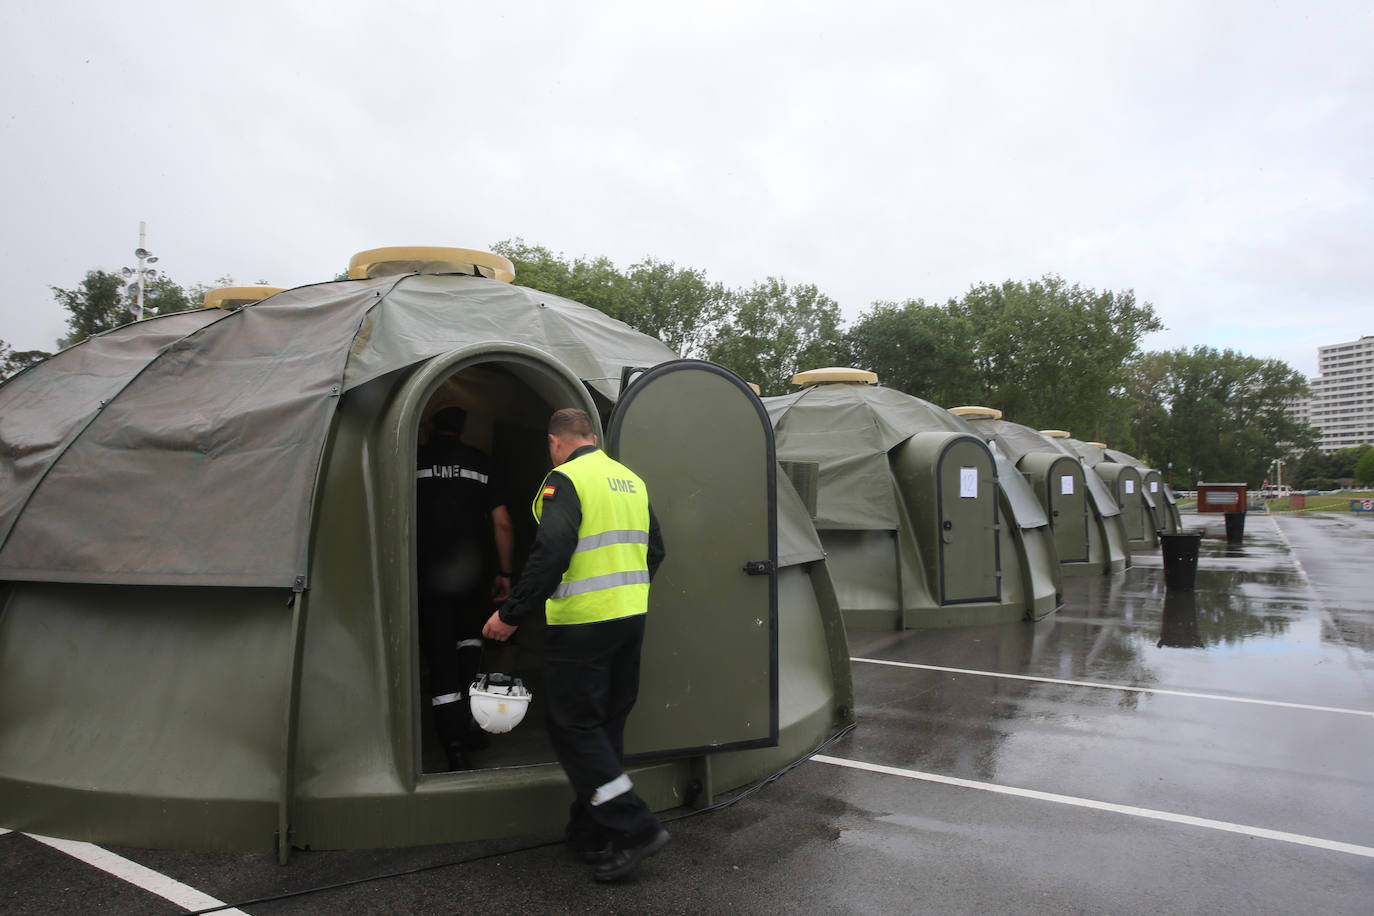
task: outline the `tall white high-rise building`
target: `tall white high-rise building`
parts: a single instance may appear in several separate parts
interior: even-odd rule
[[[1311,395],[1307,408],[1307,421],[1319,432],[1319,449],[1327,454],[1341,448],[1374,442],[1374,336],[1363,336],[1359,340],[1319,347],[1319,376],[1309,380]]]

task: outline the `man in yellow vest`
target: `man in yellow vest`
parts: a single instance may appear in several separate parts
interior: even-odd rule
[[[650,580],[666,554],[643,480],[600,450],[590,418],[583,410],[566,409],[555,412],[548,425],[548,445],[553,467],[534,499],[533,511],[540,528],[519,581],[482,630],[485,637],[506,641],[530,613],[543,604],[546,618],[543,694],[549,734],[556,754],[576,794],[567,830],[569,842],[580,852],[598,881],[616,881],[663,847],[670,836],[636,792],[622,766],[624,726],[636,700]]]

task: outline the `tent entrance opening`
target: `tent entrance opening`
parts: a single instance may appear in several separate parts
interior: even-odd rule
[[[545,429],[551,412],[563,406],[554,390],[537,391],[530,383],[528,365],[516,372],[496,361],[466,366],[444,380],[429,399],[419,418],[416,483],[417,628],[419,673],[416,696],[422,773],[554,762],[541,720],[543,619],[527,620],[507,645],[481,639],[481,625],[499,605],[498,572],[507,571],[517,580],[537,530],[529,503],[550,468]],[[510,732],[489,736],[471,723],[466,690],[478,671],[518,676],[534,696],[523,723]],[[498,531],[508,519],[510,570],[503,570]],[[453,754],[453,744],[461,745],[462,754]]]

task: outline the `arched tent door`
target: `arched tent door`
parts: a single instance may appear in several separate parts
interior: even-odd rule
[[[1089,558],[1089,526],[1088,495],[1084,468],[1077,459],[1066,455],[1044,452],[1029,452],[1021,458],[1017,466],[1030,480],[1038,498],[1050,519],[1055,536],[1056,550],[1061,563],[1074,563],[1087,562]]]
[[[889,452],[889,459],[899,490],[918,526],[916,533],[934,582],[938,582],[940,604],[947,605],[1001,600],[1001,585],[997,472],[994,457],[983,440],[967,434],[948,431],[926,431],[915,434]]]
[[[1117,476],[1117,497],[1126,517],[1130,541],[1146,540],[1148,536],[1148,511],[1140,491],[1141,484],[1138,472],[1131,468],[1126,468]]]
[[[778,733],[778,690],[775,477],[776,465],[771,425],[760,402],[739,378],[712,363],[684,359],[658,365],[633,381],[622,394],[608,425],[607,450],[644,478],[664,535],[667,557],[652,585],[638,704],[627,726],[626,753],[641,755],[685,754],[705,750],[776,745]]]
[[[998,525],[996,469],[985,444],[970,436],[950,443],[942,450],[939,463],[939,484],[942,604],[1000,600],[1000,559],[997,535]]]
[[[1061,562],[1085,562],[1089,559],[1087,494],[1084,479],[1084,470],[1078,461],[1065,456],[1056,460],[1050,469],[1047,480],[1051,521],[1055,531],[1056,545]]]
[[[1134,467],[1103,461],[1093,469],[1109,486],[1112,494],[1120,508],[1122,519],[1128,542],[1137,544],[1150,539],[1148,509],[1141,491],[1141,476]]]
[[[1178,529],[1171,509],[1172,500],[1159,470],[1148,469],[1142,472],[1142,487],[1145,495],[1152,503],[1152,525],[1155,530],[1161,530],[1167,533],[1173,533]]]

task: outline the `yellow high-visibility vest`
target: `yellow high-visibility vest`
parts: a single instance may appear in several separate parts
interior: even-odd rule
[[[598,449],[566,462],[555,469],[571,481],[580,500],[582,514],[577,545],[560,583],[546,604],[546,622],[551,625],[594,623],[647,613],[650,580],[647,565],[649,514],[647,491],[642,479]],[[533,511],[537,521],[541,520],[546,479],[534,500]]]

